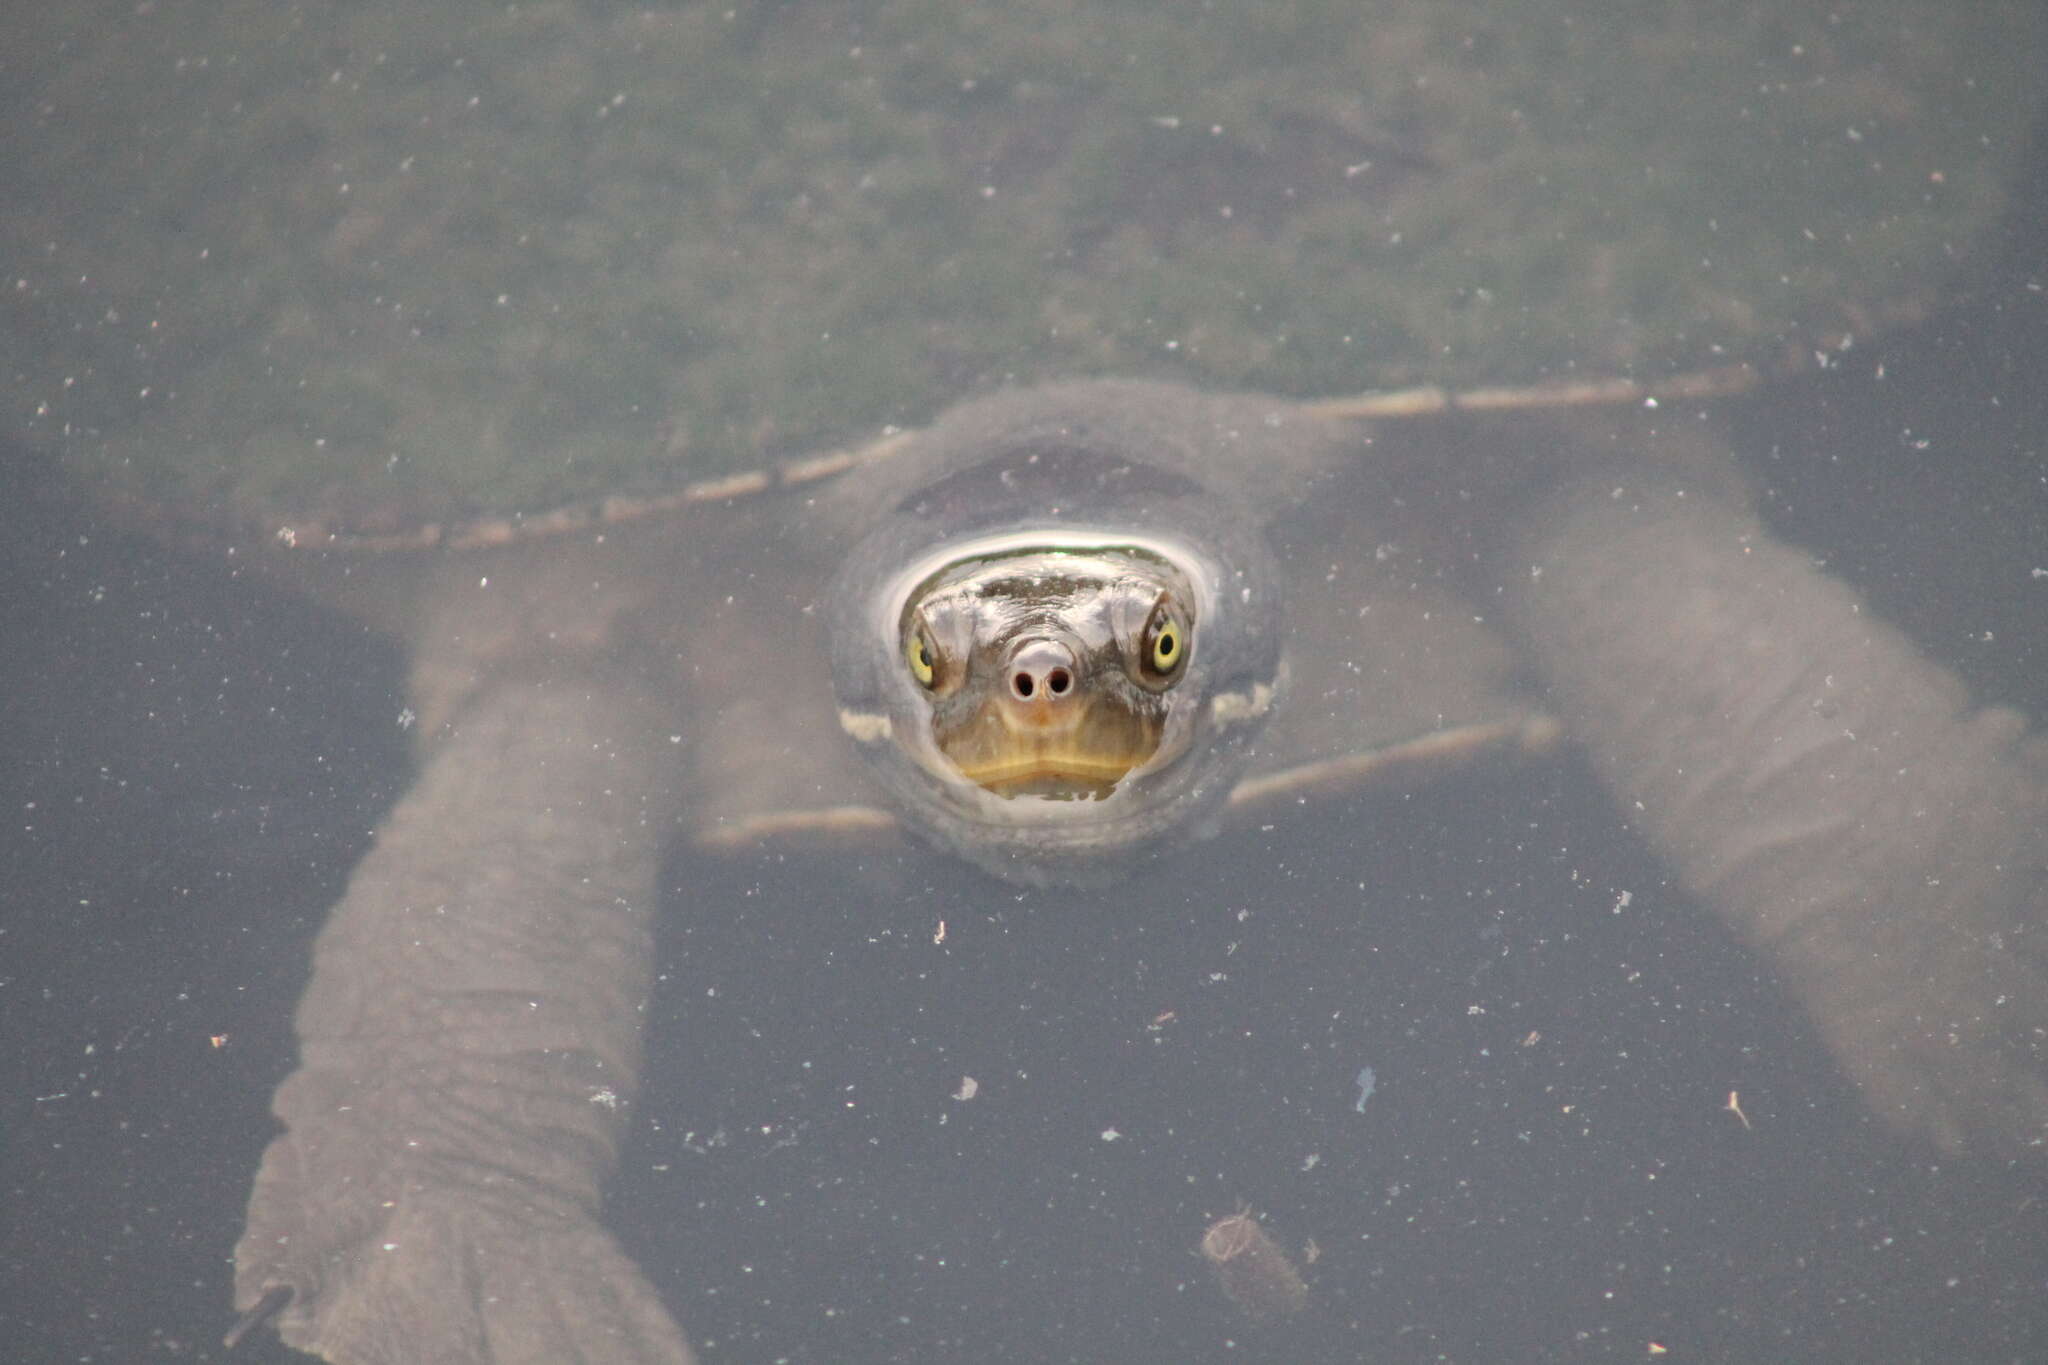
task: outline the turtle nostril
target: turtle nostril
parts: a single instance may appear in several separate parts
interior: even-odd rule
[[[1056,638],[1035,637],[1020,641],[1009,653],[1005,662],[1008,689],[1013,699],[1041,706],[1077,694],[1083,681],[1075,648]]]
[[[1074,686],[1073,673],[1066,667],[1054,667],[1041,673],[1030,669],[1017,669],[1012,676],[1012,691],[1018,699],[1028,700],[1042,692],[1049,698],[1065,696]]]

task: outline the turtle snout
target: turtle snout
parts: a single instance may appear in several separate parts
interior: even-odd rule
[[[1032,705],[1033,709],[1050,708],[1075,695],[1079,684],[1079,668],[1075,650],[1058,639],[1034,638],[1019,642],[1011,652],[1007,665],[1007,687],[1014,700]]]

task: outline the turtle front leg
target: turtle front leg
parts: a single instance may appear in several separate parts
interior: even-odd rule
[[[1541,667],[1556,706],[1623,807],[1695,892],[1714,906],[1747,941],[1769,954],[1873,1109],[1890,1124],[1946,1148],[2005,1152],[2048,1143],[2048,744],[2009,709],[1972,710],[1961,681],[1872,614],[1851,588],[1815,569],[1808,556],[1772,538],[1743,497],[1641,460],[1582,478],[1539,502],[1522,535],[1493,567],[1510,620]]]
[[[492,680],[451,719],[411,790],[390,814],[316,943],[312,980],[296,1016],[302,1064],[280,1087],[273,1107],[286,1128],[265,1153],[236,1255],[236,1302],[246,1321],[270,1311],[285,1342],[343,1365],[538,1365],[580,1361],[680,1365],[692,1354],[652,1288],[598,1222],[602,1185],[615,1167],[640,1069],[642,1007],[649,985],[669,727],[638,689],[595,670],[550,670],[543,676]]]

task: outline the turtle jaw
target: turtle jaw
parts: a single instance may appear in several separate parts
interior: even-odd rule
[[[1150,757],[1067,750],[1060,751],[1020,752],[970,766],[962,765],[960,771],[969,781],[998,797],[1085,801],[1105,799],[1113,793],[1131,770]]]
[[[1019,698],[1004,693],[985,698],[968,715],[951,724],[934,720],[934,746],[968,782],[1002,798],[1032,797],[1055,800],[1097,800],[1108,797],[1132,771],[1150,762],[1158,753],[1165,723],[1158,707],[1134,707],[1128,698],[1100,693],[1084,698]]]
[[[1070,762],[1034,764],[1003,769],[990,769],[968,774],[970,779],[989,792],[1005,799],[1032,798],[1057,801],[1087,801],[1104,799],[1113,793],[1128,767],[1118,770],[1104,769],[1091,773]]]

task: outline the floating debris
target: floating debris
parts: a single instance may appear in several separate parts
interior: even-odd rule
[[[1370,1066],[1361,1068],[1355,1079],[1360,1091],[1354,1107],[1357,1112],[1364,1113],[1367,1102],[1375,1092],[1376,1082],[1374,1070]]]
[[[1257,1319],[1287,1315],[1299,1311],[1307,1303],[1307,1286],[1292,1262],[1248,1208],[1213,1222],[1202,1238],[1200,1250],[1213,1269],[1224,1293],[1248,1316]]]

